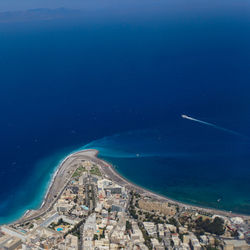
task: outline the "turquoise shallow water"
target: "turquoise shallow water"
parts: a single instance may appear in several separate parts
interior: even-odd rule
[[[0,216],[0,224],[8,223],[14,221],[22,216],[27,210],[32,209],[36,209],[40,207],[47,192],[52,180],[55,173],[57,169],[63,160],[70,154],[75,152],[79,150],[79,148],[68,147],[61,150],[57,151],[53,153],[48,156],[41,159],[35,163],[31,173],[27,173],[33,178],[29,178],[27,182],[18,191],[17,198],[16,200],[16,196],[10,196],[7,202],[0,204],[1,209],[5,209],[11,207],[11,211],[10,216]],[[15,206],[15,204],[19,204],[18,210]],[[26,196],[28,192],[29,196]]]
[[[26,202],[26,191],[32,187],[31,196],[35,197],[25,205],[21,205],[11,216],[0,217],[1,224],[10,222],[16,220],[28,209],[35,209],[40,206],[56,170],[65,157],[74,152],[90,148],[99,150],[99,157],[112,164],[120,174],[136,184],[158,193],[179,201],[201,206],[216,208],[239,213],[250,214],[249,183],[249,171],[248,167],[242,168],[240,172],[235,168],[234,164],[236,160],[235,156],[231,156],[222,152],[220,154],[213,152],[198,152],[193,149],[193,145],[187,145],[180,147],[178,140],[173,140],[172,136],[167,135],[167,140],[159,130],[147,130],[138,130],[119,133],[98,139],[79,147],[73,148],[66,148],[40,160],[35,164],[34,173],[31,173],[32,179],[23,186],[23,188],[18,195],[20,204]],[[18,201],[10,199],[8,204],[1,203],[1,206],[8,206]]]
[[[158,193],[166,196],[170,198],[190,204],[214,208],[241,213],[249,214],[249,196],[248,192],[241,191],[243,187],[248,188],[245,179],[243,184],[241,180],[235,181],[235,184],[239,186],[232,187],[230,181],[223,180],[223,176],[218,177],[217,181],[221,183],[215,183],[215,179],[208,175],[205,175],[197,169],[192,169],[191,171],[187,171],[180,166],[181,165],[185,167],[191,163],[187,160],[180,161],[163,157],[135,158],[120,158],[104,157],[102,158],[114,165],[119,173],[136,184]],[[209,167],[203,171],[210,172]],[[193,166],[197,163],[192,162]],[[196,181],[198,177],[200,181]],[[203,164],[200,161],[198,164]]]
[[[249,160],[248,155],[233,153],[228,153],[228,140],[225,146],[220,140],[220,147],[215,149],[213,146],[219,144],[218,140],[213,142],[205,141],[201,144],[199,139],[192,143],[188,142],[183,138],[179,139],[168,136],[159,138],[162,133],[155,131],[149,131],[145,130],[119,134],[101,139],[93,142],[87,145],[100,150],[100,157],[114,165],[116,170],[132,182],[173,199],[196,205],[221,209],[238,213],[250,214],[249,177]],[[246,165],[235,167],[243,157]],[[248,143],[248,138],[245,142],[244,138],[241,143]],[[226,151],[222,148],[226,146]]]

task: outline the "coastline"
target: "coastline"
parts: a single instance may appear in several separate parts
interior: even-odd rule
[[[185,207],[189,209],[191,209],[198,210],[215,214],[223,216],[227,216],[231,217],[235,216],[239,216],[243,218],[250,218],[250,215],[238,213],[235,213],[230,211],[219,209],[203,206],[196,205],[190,204],[176,200],[175,200],[164,195],[159,194],[153,191],[134,183],[123,176],[116,170],[112,164],[105,161],[99,158],[97,158],[98,160],[103,162],[107,167],[109,167],[114,174],[125,182],[132,189],[134,189],[140,193],[146,196],[151,196],[151,197],[156,199],[159,201],[163,201],[178,205],[181,207]]]
[[[66,156],[60,163],[56,168],[45,195],[41,204],[39,208],[34,210],[30,210],[28,209],[20,218],[13,222],[8,223],[9,225],[18,223],[19,224],[23,223],[41,216],[50,210],[57,200],[68,184],[70,180],[72,175],[77,167],[76,165],[71,166],[73,162],[78,159],[78,158],[82,153],[87,156],[88,154],[93,155],[93,154],[97,154],[96,150],[86,149],[87,150],[82,150],[74,152]]]
[[[64,158],[58,166],[55,171],[48,187],[47,191],[39,208],[35,210],[27,210],[22,216],[22,217],[15,221],[8,224],[20,224],[39,217],[43,215],[51,209],[68,184],[73,174],[78,167],[77,163],[83,160],[89,160],[95,162],[99,166],[101,171],[103,175],[111,179],[121,185],[131,190],[134,190],[139,193],[143,196],[149,196],[159,201],[163,202],[167,202],[178,205],[182,208],[192,209],[228,217],[237,216],[244,218],[250,218],[250,216],[245,214],[233,213],[228,211],[207,207],[189,204],[169,198],[169,197],[159,194],[138,185],[127,179],[123,176],[116,170],[112,164],[98,157],[99,151],[95,149],[85,149],[83,150],[75,151]]]
[[[72,156],[73,153],[72,153],[68,155],[64,158],[64,159],[60,161],[60,163],[55,169],[53,175],[49,184],[47,188],[47,190],[43,199],[43,201],[39,208],[39,209],[42,208],[45,202],[45,200],[48,194],[50,189],[54,182],[60,168],[68,158]],[[25,213],[26,214],[29,210]]]

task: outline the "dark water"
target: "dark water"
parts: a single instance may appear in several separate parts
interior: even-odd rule
[[[218,207],[244,213],[250,213],[250,166],[250,142],[249,137],[250,111],[250,25],[249,6],[243,1],[222,3],[193,3],[192,8],[183,2],[159,2],[158,4],[148,1],[146,7],[140,2],[133,8],[127,4],[125,10],[117,4],[115,9],[107,8],[97,13],[92,12],[77,20],[54,20],[31,23],[22,23],[0,24],[0,119],[1,157],[0,180],[0,223],[8,222],[18,217],[28,208],[35,208],[40,205],[47,185],[56,166],[66,154],[85,145],[101,149],[101,156],[113,162],[126,177],[139,184],[173,198],[206,206]],[[181,113],[239,132],[243,136],[238,136],[207,126],[180,118]],[[221,199],[219,205],[216,199]]]

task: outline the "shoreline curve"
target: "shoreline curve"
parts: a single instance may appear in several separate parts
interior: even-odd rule
[[[227,216],[231,217],[235,216],[239,216],[246,219],[250,219],[250,216],[245,214],[235,213],[229,211],[189,204],[168,197],[147,189],[138,185],[127,179],[123,176],[116,170],[112,164],[98,157],[99,151],[95,149],[83,149],[70,154],[64,158],[56,169],[51,180],[46,193],[43,199],[43,201],[39,208],[35,210],[28,210],[17,220],[7,224],[20,224],[34,219],[42,216],[46,213],[50,211],[57,200],[63,192],[70,181],[73,174],[78,166],[77,162],[85,160],[89,160],[98,164],[103,175],[107,177],[130,190],[134,190],[144,196],[149,196],[159,201],[164,202],[169,202],[188,209],[195,209],[201,211],[215,214],[223,216]]]

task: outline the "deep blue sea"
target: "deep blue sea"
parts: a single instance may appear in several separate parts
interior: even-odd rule
[[[100,156],[115,165],[118,171],[131,181],[159,193],[184,202],[223,209],[241,213],[250,214],[250,28],[250,4],[246,1],[172,1],[155,1],[148,0],[134,3],[122,1],[91,11],[86,10],[82,18],[51,19],[32,22],[20,22],[0,23],[0,173],[0,223],[11,222],[23,214],[27,209],[38,208],[41,204],[50,180],[57,166],[66,155],[81,148],[96,148],[100,150]],[[183,118],[182,114],[237,132],[239,135]]]

